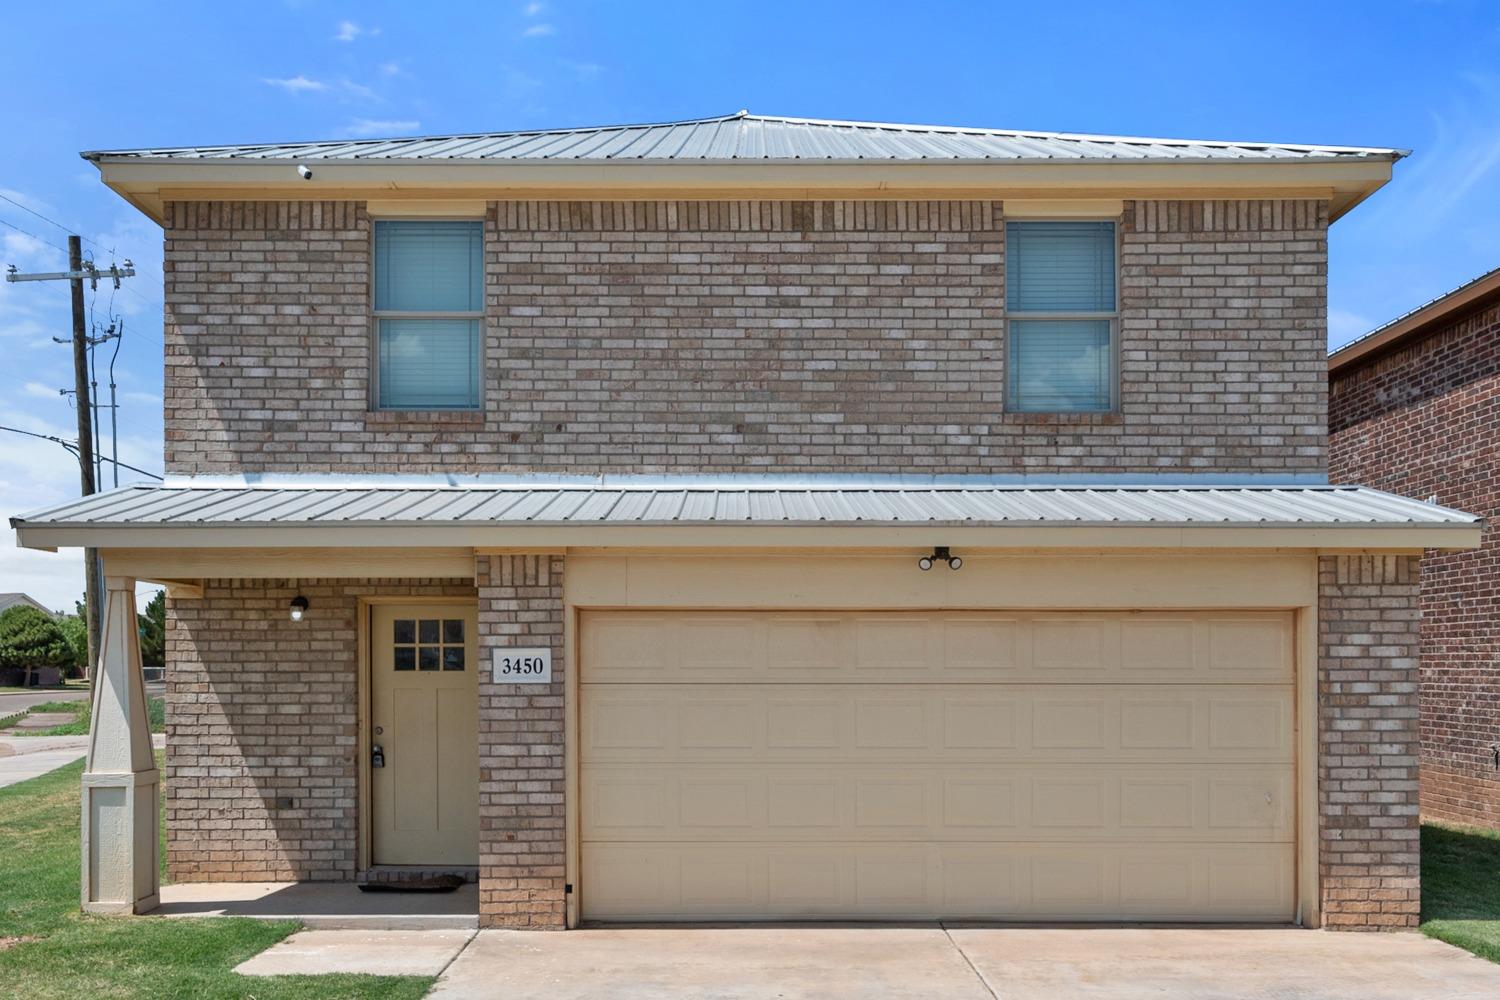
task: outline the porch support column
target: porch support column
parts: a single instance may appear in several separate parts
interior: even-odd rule
[[[101,637],[93,683],[91,723],[86,767],[82,779],[82,908],[92,913],[140,913],[155,909],[159,901],[158,774],[151,744],[140,652],[133,577],[107,576],[101,620]]]

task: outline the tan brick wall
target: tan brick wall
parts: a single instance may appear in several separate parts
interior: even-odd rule
[[[470,581],[412,580],[365,580],[240,581],[210,580],[201,599],[169,598],[167,613],[166,807],[168,871],[172,881],[346,880],[354,878],[357,860],[357,599],[363,595],[473,595]],[[312,604],[302,624],[288,621],[288,603],[300,593]]]
[[[477,556],[476,560],[482,672],[479,679],[480,784],[480,918],[481,926],[562,929],[565,925],[565,877],[564,661],[563,556]],[[546,686],[496,685],[488,669],[492,650],[500,646],[544,646],[553,649],[553,682]]]
[[[495,202],[488,215],[485,407],[481,414],[370,413],[369,220],[362,203],[174,203],[166,228],[166,462],[172,473],[297,472],[799,472],[977,474],[1085,472],[1320,472],[1324,467],[1326,204],[1309,201],[1131,202],[1121,225],[1121,406],[1118,414],[1061,416],[1004,414],[1003,206],[998,202]]]
[[[1420,914],[1419,725],[1418,692],[1419,653],[1419,556],[1324,556],[1319,563],[1319,834],[1321,898],[1325,925],[1339,929],[1395,929],[1416,926]]]

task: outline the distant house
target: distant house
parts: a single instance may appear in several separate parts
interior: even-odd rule
[[[18,604],[26,604],[50,614],[54,613],[52,609],[48,608],[27,594],[20,592],[12,592],[8,593],[0,593],[0,613]]]
[[[1487,517],[1481,548],[1462,551],[1428,550],[1421,563],[1421,812],[1428,817],[1500,828],[1500,620],[1496,616],[1500,578],[1500,537],[1494,532],[1500,507],[1500,459],[1495,432],[1500,425],[1500,269],[1496,269],[1404,315],[1330,354],[1330,478],[1454,506]]]

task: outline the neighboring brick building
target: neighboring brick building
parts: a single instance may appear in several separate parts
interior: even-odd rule
[[[474,878],[481,925],[563,929],[587,920],[922,919],[1288,921],[1347,928],[1408,928],[1418,920],[1416,560],[1424,549],[1475,545],[1471,516],[1365,489],[1327,487],[1325,346],[1327,227],[1388,179],[1397,150],[1029,134],[740,116],[671,125],[452,138],[89,154],[110,185],[165,227],[166,485],[124,489],[15,521],[22,545],[98,547],[111,584],[103,673],[125,696],[99,702],[101,740],[85,774],[86,906],[146,910],[155,904],[155,787],[127,612],[135,577],[169,586],[168,863],[174,881],[399,878],[440,869]]]
[[[1410,497],[1435,497],[1439,503],[1487,517],[1482,548],[1468,551],[1430,551],[1422,560],[1422,811],[1427,817],[1500,828],[1500,541],[1493,518],[1500,514],[1500,273],[1497,269],[1332,353],[1329,359],[1331,452],[1330,474],[1333,481],[1365,484]]]

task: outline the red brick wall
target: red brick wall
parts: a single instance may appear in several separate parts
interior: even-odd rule
[[[565,927],[565,883],[566,873],[564,737],[563,556],[477,556],[476,560],[482,673],[479,678],[480,788],[480,921],[482,926],[557,929]],[[493,649],[502,645],[548,647],[553,650],[553,682],[546,686],[495,685],[489,670]]]
[[[169,598],[167,611],[166,814],[168,877],[177,882],[313,880],[348,880],[356,876],[358,805],[357,599],[363,595],[473,595],[472,582],[431,580],[209,581],[201,599]],[[300,593],[311,601],[305,621],[295,624],[288,621],[288,602]]]
[[[1382,930],[1416,926],[1420,911],[1420,878],[1418,674],[1419,666],[1419,558],[1414,556],[1326,556],[1319,559],[1319,744],[1318,769],[1320,890],[1324,924],[1333,929]]]
[[[1428,817],[1500,827],[1500,771],[1494,765],[1493,748],[1500,743],[1500,465],[1500,304],[1491,304],[1456,319],[1447,327],[1400,350],[1337,375],[1330,386],[1330,478],[1336,482],[1361,483],[1420,499],[1435,495],[1439,503],[1487,517],[1481,549],[1450,553],[1428,552],[1422,565],[1422,810]]]

